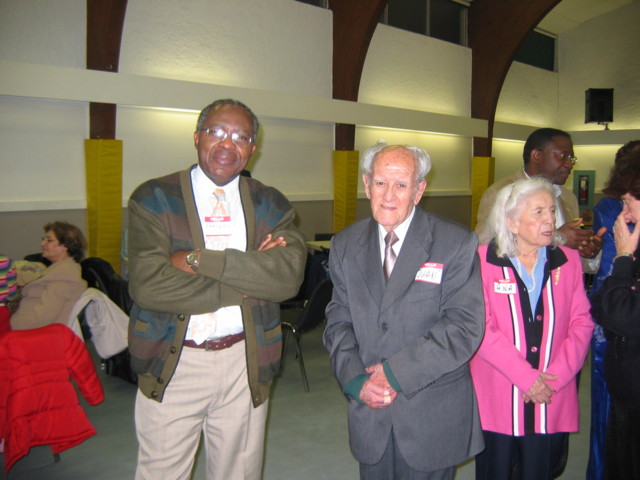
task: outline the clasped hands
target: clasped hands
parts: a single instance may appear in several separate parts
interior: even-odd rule
[[[526,403],[530,402],[551,404],[551,399],[556,390],[551,386],[547,382],[557,379],[557,375],[542,372],[527,392],[523,394],[523,401]]]
[[[366,368],[366,372],[369,374],[369,378],[364,384],[360,392],[359,399],[372,409],[381,409],[389,407],[393,402],[397,396],[397,392],[392,388],[384,372],[383,365],[379,363]]]
[[[565,245],[570,248],[577,249],[582,257],[590,259],[595,257],[600,251],[602,247],[602,238],[606,231],[606,227],[602,227],[594,234],[593,230],[579,228],[583,218],[579,218],[574,221],[566,223],[557,229],[564,234],[566,241]]]
[[[177,251],[172,254],[170,258],[171,264],[175,267],[186,273],[195,275],[197,273],[192,269],[190,268],[186,261],[186,257],[191,252],[187,251]],[[280,247],[285,247],[287,244],[285,238],[281,236],[274,238],[271,234],[267,234],[258,246],[257,251],[265,251],[271,248]]]

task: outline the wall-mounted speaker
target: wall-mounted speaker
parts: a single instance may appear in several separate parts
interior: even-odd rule
[[[590,123],[594,122],[601,123],[606,123],[613,122],[613,88],[602,89],[590,88],[585,91],[585,123]]]

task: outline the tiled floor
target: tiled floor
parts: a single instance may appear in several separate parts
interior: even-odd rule
[[[303,336],[303,348],[311,392],[305,393],[293,349],[287,352],[284,368],[274,387],[270,407],[263,480],[329,480],[358,479],[358,465],[349,452],[346,424],[346,404],[329,369],[328,356],[321,344],[321,327]],[[119,379],[107,376],[100,372],[106,395],[105,401],[99,406],[85,408],[98,434],[80,445],[62,453],[60,463],[55,463],[48,447],[37,447],[15,465],[7,478],[11,480],[122,480],[133,479],[137,450],[133,421],[133,406],[136,388]],[[588,434],[580,433],[571,436],[569,461],[562,480],[584,480],[588,451]],[[585,368],[581,382],[582,430],[588,433],[589,419],[589,368]],[[458,468],[455,480],[472,480],[474,476],[473,461]],[[196,465],[193,480],[204,480],[204,459],[200,456]]]

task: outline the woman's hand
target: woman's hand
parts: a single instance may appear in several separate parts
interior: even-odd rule
[[[556,391],[546,382],[557,379],[558,376],[542,372],[530,388],[527,393],[523,394],[523,400],[526,404],[531,401],[537,403],[545,403],[550,404],[552,395]]]
[[[637,249],[640,236],[640,228],[635,228],[633,233],[631,233],[626,222],[624,217],[625,215],[624,211],[619,214],[616,220],[613,228],[616,248],[616,252],[618,255],[623,254],[627,254],[632,255]]]

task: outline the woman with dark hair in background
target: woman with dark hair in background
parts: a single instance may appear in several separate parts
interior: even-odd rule
[[[624,206],[613,226],[616,253],[611,273],[598,292],[592,296],[592,315],[603,328],[607,340],[604,358],[604,374],[610,399],[604,454],[603,480],[640,480],[640,263],[638,243],[640,228],[629,229],[628,223],[637,224],[640,220],[640,151],[634,151],[624,157],[622,167],[614,169],[604,193],[620,198]]]
[[[81,276],[81,268],[78,262],[83,258],[87,243],[82,233],[77,227],[66,222],[57,221],[44,226],[45,234],[41,241],[42,255],[52,263],[45,271],[43,276],[27,284],[22,288],[19,307],[11,317],[11,326],[13,330],[33,329],[54,323],[68,324],[70,314],[73,306],[87,287],[86,283]]]
[[[600,325],[596,325],[591,344],[592,369],[591,374],[591,409],[590,448],[586,480],[601,480],[603,471],[605,437],[607,420],[609,409],[609,398],[603,370],[604,356],[606,348],[606,340],[603,329]],[[613,228],[614,222],[622,210],[622,203],[620,199],[612,196],[605,196],[594,206],[594,231],[598,231],[602,227],[608,229],[602,238],[602,253],[599,269],[595,275],[593,284],[590,290],[591,297],[601,288],[605,280],[611,273],[614,258],[616,251]],[[614,176],[617,169],[621,168],[624,164],[623,160],[626,155],[634,151],[640,151],[640,140],[634,140],[625,144],[617,151],[611,173],[610,178]]]

